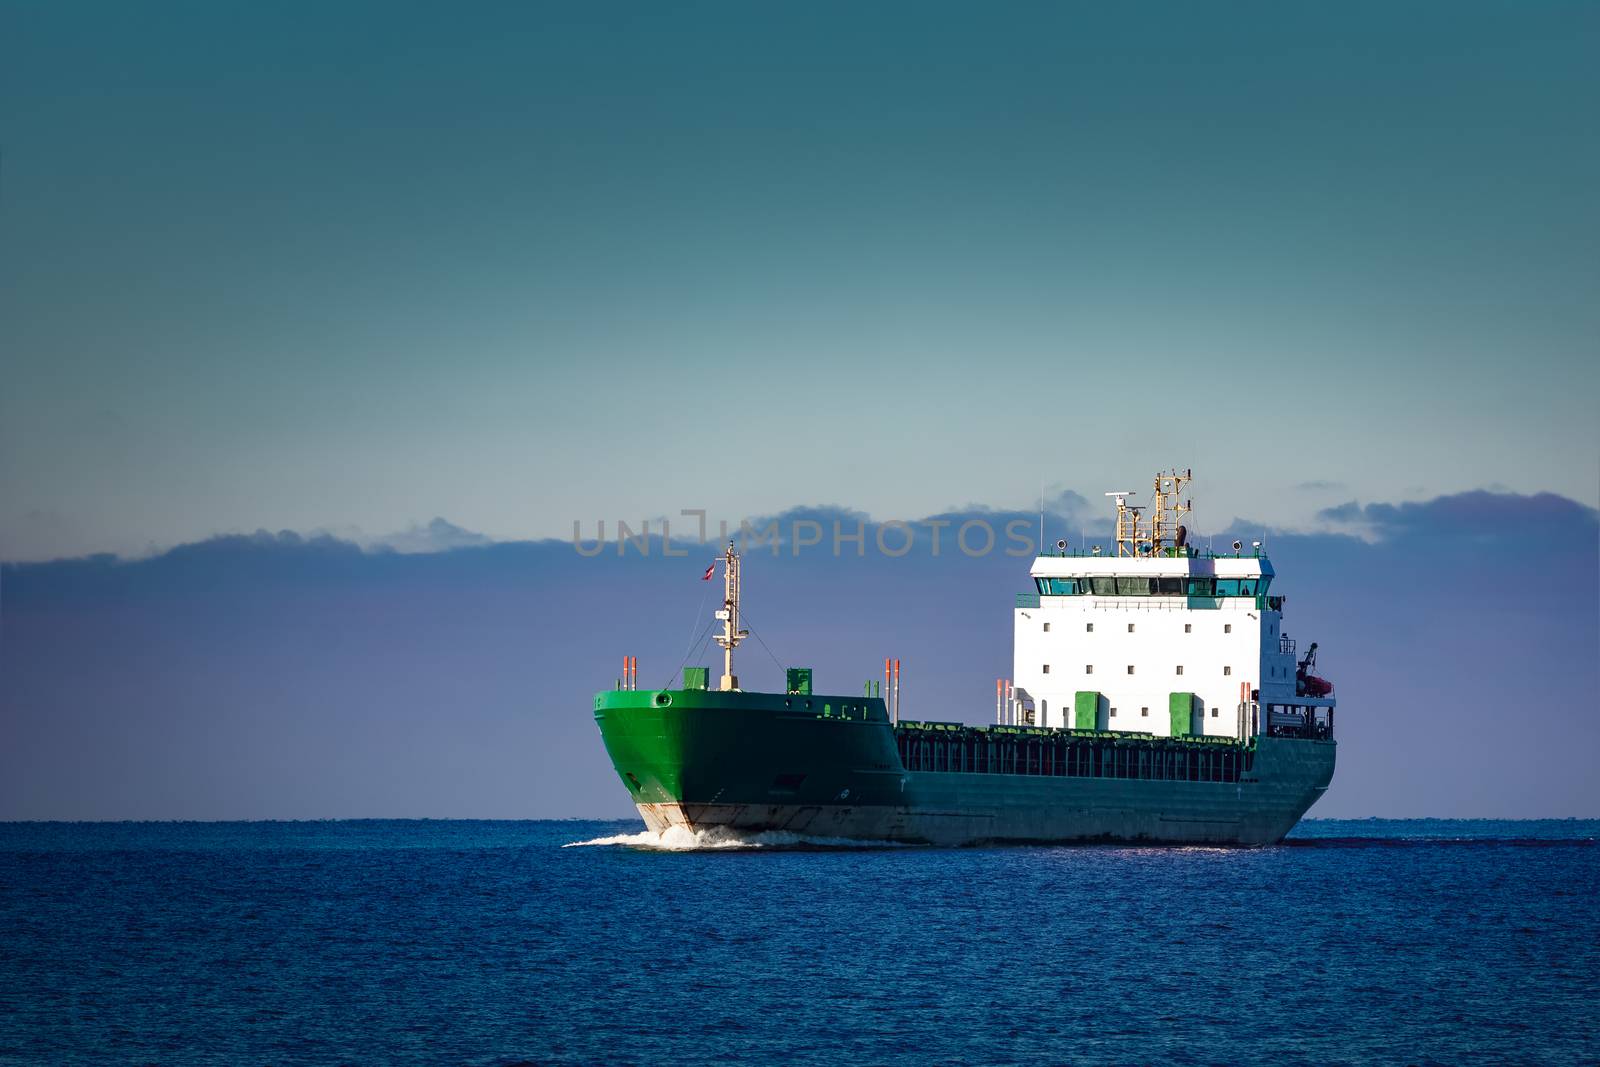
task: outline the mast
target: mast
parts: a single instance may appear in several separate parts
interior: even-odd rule
[[[724,623],[723,633],[714,638],[715,642],[724,649],[724,667],[719,687],[723,691],[738,690],[738,679],[733,673],[732,659],[734,648],[748,635],[748,631],[739,628],[740,558],[734,548],[734,543],[730,540],[723,558],[725,590],[724,607],[716,613],[716,618]]]
[[[1142,507],[1127,504],[1127,498],[1133,495],[1131,491],[1108,491],[1104,495],[1115,500],[1116,508],[1116,544],[1118,557],[1151,557],[1163,555],[1166,548],[1180,548],[1179,531],[1188,532],[1181,524],[1184,516],[1191,512],[1191,502],[1180,495],[1192,479],[1192,472],[1187,469],[1182,472],[1175,470],[1157,474],[1154,481],[1154,499],[1148,524],[1141,526],[1140,517]]]
[[[1118,557],[1140,555],[1138,550],[1139,532],[1139,507],[1127,505],[1126,498],[1132,495],[1132,491],[1108,491],[1103,495],[1115,499],[1116,507],[1116,544]]]
[[[1175,468],[1171,471],[1157,474],[1154,481],[1154,494],[1152,544],[1152,553],[1160,555],[1164,547],[1178,547],[1178,532],[1185,517],[1192,509],[1191,501],[1181,498],[1182,493],[1192,479],[1192,470],[1186,469],[1179,473]]]

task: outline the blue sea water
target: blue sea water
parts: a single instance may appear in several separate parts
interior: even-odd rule
[[[842,847],[792,838],[665,842],[694,848],[650,848],[637,823],[394,821],[287,823],[0,824],[0,1063],[1019,1063],[1597,1062],[1600,1050],[1600,822],[1312,821],[1283,846],[1259,850],[1017,847],[954,850]]]

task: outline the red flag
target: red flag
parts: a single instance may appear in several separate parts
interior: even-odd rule
[[[709,581],[713,576],[716,567],[715,560],[710,566],[708,566],[702,578],[703,581]]]

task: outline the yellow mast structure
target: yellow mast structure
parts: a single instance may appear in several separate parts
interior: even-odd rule
[[[1185,488],[1192,479],[1192,469],[1186,469],[1180,473],[1174,467],[1173,471],[1156,474],[1154,482],[1154,497],[1151,536],[1151,552],[1158,555],[1167,547],[1178,547],[1177,534],[1185,516],[1192,510],[1192,501],[1180,498]]]
[[[1116,544],[1118,557],[1149,557],[1162,555],[1165,549],[1178,547],[1178,532],[1184,516],[1191,512],[1191,502],[1180,495],[1193,477],[1190,469],[1180,472],[1174,470],[1155,475],[1154,496],[1149,523],[1141,527],[1140,516],[1143,507],[1126,504],[1131,491],[1112,491],[1104,493],[1116,502]]]
[[[1122,557],[1139,555],[1139,517],[1140,507],[1127,505],[1126,498],[1132,495],[1132,491],[1109,491],[1103,494],[1116,500],[1116,534],[1117,556]]]

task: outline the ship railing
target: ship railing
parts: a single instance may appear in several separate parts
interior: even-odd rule
[[[1333,736],[1333,707],[1281,704],[1268,704],[1266,717],[1267,735],[1275,737],[1318,740],[1331,740]]]
[[[1097,595],[1085,597],[1071,595],[1041,594],[1037,592],[1017,592],[1015,596],[1015,608],[1041,608],[1041,595],[1054,601],[1068,599],[1078,603],[1089,601],[1085,606],[1092,610],[1117,611],[1137,610],[1144,611],[1180,611],[1201,609],[1208,610],[1239,606],[1232,602],[1244,600],[1251,602],[1257,610],[1281,610],[1283,597],[1243,597],[1188,595]]]
[[[1130,595],[1123,597],[1108,596],[1096,598],[1089,610],[1116,611],[1184,611],[1199,608],[1220,608],[1223,601],[1230,598],[1173,596],[1163,597]]]
[[[1296,651],[1296,640],[1282,635],[1279,642],[1279,652],[1282,654],[1294,654]]]
[[[1216,551],[1189,546],[1179,549],[1169,545],[1152,554],[1142,554],[1137,557],[1117,557],[1114,538],[1101,547],[1058,549],[1052,548],[1039,554],[1038,558],[1110,559],[1125,558],[1168,558],[1214,560],[1237,559],[1241,558],[1268,559],[1268,553],[1263,549],[1254,550],[1249,556],[1229,550]]]

